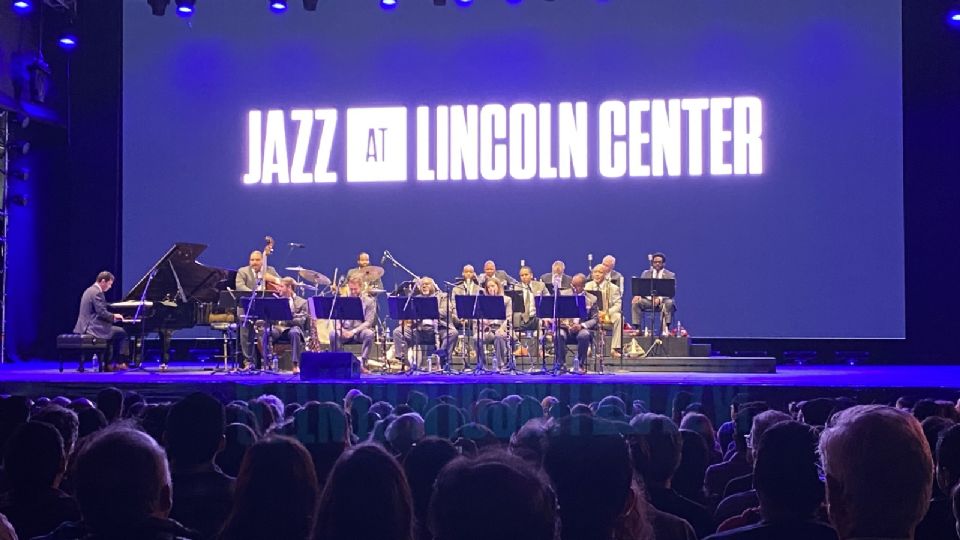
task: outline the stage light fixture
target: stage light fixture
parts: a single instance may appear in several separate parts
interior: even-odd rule
[[[195,9],[196,0],[176,0],[177,10],[177,14],[182,17],[187,18],[191,17],[194,13]]]
[[[960,28],[960,4],[955,4],[947,11],[947,23],[955,28]]]
[[[456,0],[456,3],[461,6],[468,6],[472,4],[474,0]]]
[[[316,11],[318,4],[318,0],[303,0],[303,6],[304,10],[309,11]]]
[[[170,0],[147,0],[147,2],[151,8],[152,14],[156,16],[162,16],[165,14],[167,7],[170,3]]]
[[[32,0],[14,0],[12,3],[13,10],[19,14],[26,14],[32,11],[33,7],[33,3]]]
[[[521,3],[522,0],[505,0],[510,4],[517,4]]]
[[[270,9],[272,11],[275,13],[283,13],[287,11],[288,5],[287,0],[268,0]]]
[[[77,34],[73,24],[70,24],[60,35],[58,41],[58,45],[63,49],[67,51],[71,51],[77,46],[78,42]]]
[[[380,7],[385,10],[391,10],[396,8],[398,4],[398,0],[380,0]]]

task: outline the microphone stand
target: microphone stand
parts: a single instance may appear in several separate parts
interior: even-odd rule
[[[131,366],[131,370],[139,370],[146,371],[142,366],[145,350],[145,341],[146,337],[145,326],[145,320],[141,316],[149,287],[157,272],[156,266],[150,273],[142,294],[136,311],[134,315],[134,321],[140,319],[141,332],[140,333],[139,347],[140,351],[139,356],[140,361]],[[134,355],[134,360],[137,360],[137,348],[135,342]],[[163,357],[163,351],[161,351],[161,362]],[[164,342],[161,338],[160,343]]]
[[[266,271],[266,269],[261,272],[262,276],[258,277],[254,288],[248,298],[248,306],[243,316],[242,323],[245,326],[249,324],[251,312],[257,297],[257,293],[263,284]],[[256,348],[255,344],[257,340],[257,334],[255,322],[252,329],[248,330],[248,346],[252,345],[251,355],[252,359],[256,357]],[[254,335],[254,339],[253,344],[249,343],[249,331],[253,329]],[[258,368],[246,372],[259,374],[261,370]],[[261,367],[264,359],[261,357]],[[256,365],[255,360],[253,365]]]

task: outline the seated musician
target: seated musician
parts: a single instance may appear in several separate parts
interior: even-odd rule
[[[452,293],[454,299],[458,296],[471,296],[479,294],[481,290],[479,284],[473,265],[467,264],[462,267],[462,280],[453,288]],[[455,299],[452,305],[451,304],[453,325],[459,330],[463,330],[463,323],[457,315],[456,310]]]
[[[668,336],[673,314],[677,310],[673,298],[657,296],[653,297],[647,296],[634,296],[632,300],[632,317],[634,326],[640,328],[642,317],[642,311],[661,311],[661,333]],[[665,279],[676,279],[675,273],[665,268],[665,254],[657,252],[653,254],[651,260],[652,267],[641,274],[640,278]]]
[[[376,300],[372,297],[362,293],[363,281],[359,275],[355,275],[347,279],[349,296],[361,298],[364,321],[343,320],[335,324],[330,334],[331,343],[337,339],[339,344],[362,344],[361,357],[360,359],[365,372],[374,337],[374,329],[376,322]]]
[[[488,260],[484,263],[483,272],[479,277],[480,283],[482,286],[488,278],[495,278],[501,282],[504,286],[508,285],[512,285],[516,283],[516,280],[510,276],[503,270],[498,270],[494,261],[492,260]]]
[[[87,334],[110,342],[109,354],[111,363],[108,369],[127,369],[126,362],[130,354],[128,336],[125,330],[118,326],[113,326],[113,322],[122,320],[122,315],[108,312],[104,293],[111,289],[115,279],[114,275],[108,271],[102,271],[98,275],[94,284],[86,289],[81,298],[78,316],[73,332],[79,334]]]
[[[365,252],[358,253],[357,262],[357,267],[352,268],[347,271],[347,279],[358,273],[364,271],[362,270],[370,265],[370,258],[369,254]],[[383,289],[382,277],[379,277],[364,284],[368,288],[379,289]]]
[[[602,264],[595,266],[592,271],[592,280],[584,286],[586,291],[598,291],[601,295],[601,303],[598,309],[601,322],[612,325],[611,349],[611,355],[615,358],[620,357],[620,350],[622,343],[623,320],[621,308],[622,295],[620,287],[611,282],[606,265]]]
[[[560,370],[564,368],[566,363],[566,343],[577,343],[577,355],[574,361],[572,371],[578,373],[585,373],[589,348],[592,338],[592,331],[599,323],[597,306],[590,295],[586,295],[585,299],[589,315],[586,320],[575,319],[560,319],[558,328],[553,332],[553,321],[547,321],[548,331],[554,333],[555,353],[555,370]],[[587,277],[582,274],[577,274],[571,278],[571,290],[563,292],[563,296],[574,295],[583,295]]]
[[[509,344],[510,340],[508,320],[502,320],[483,320],[482,346],[478,340],[477,349],[477,366],[481,368],[485,367],[485,360],[484,345],[493,344],[495,356],[494,371],[504,370],[515,371],[514,359],[510,353]],[[505,305],[505,312],[509,318],[512,313],[512,302],[510,298],[504,295],[502,284],[495,278],[488,278],[484,285],[484,294],[488,296],[498,296],[504,299]]]
[[[280,282],[280,297],[289,299],[290,307],[294,319],[288,321],[282,321],[274,324],[269,333],[270,338],[273,344],[282,339],[287,339],[290,343],[292,367],[282,366],[282,369],[299,368],[300,355],[304,348],[304,332],[309,319],[307,300],[296,295],[294,289],[296,281],[290,277],[283,277]]]
[[[534,280],[533,276],[533,272],[530,266],[524,266],[520,268],[519,275],[520,279],[518,288],[523,294],[523,298],[524,312],[516,314],[515,329],[523,331],[532,331],[537,330],[539,321],[536,315],[536,308],[535,297],[548,294],[544,282]]]
[[[274,267],[270,266],[263,268],[263,254],[259,251],[252,251],[249,256],[249,265],[238,269],[235,281],[235,289],[242,292],[261,291],[266,290],[267,282],[279,284],[280,278]],[[254,321],[250,321],[246,324],[240,325],[239,336],[244,363],[248,365],[256,359],[257,352],[253,344],[256,339],[250,330]],[[242,310],[238,309],[238,315],[243,316]]]
[[[459,332],[453,327],[452,320],[448,326],[448,315],[451,315],[450,304],[448,297],[437,289],[435,282],[432,278],[425,276],[420,279],[417,296],[436,297],[441,318],[437,320],[405,321],[393,331],[393,341],[396,355],[402,362],[406,357],[407,350],[411,345],[422,344],[435,344],[436,336],[440,338],[440,348],[446,352],[441,357],[441,367],[445,368],[449,365],[450,357]],[[416,323],[416,329],[412,325]]]
[[[543,275],[540,279],[544,284],[549,285],[555,288],[559,287],[561,289],[569,289],[571,285],[571,277],[565,273],[565,264],[562,260],[557,260],[552,263],[551,272]]]
[[[607,278],[615,285],[621,288],[621,294],[624,287],[623,275],[619,272],[615,270],[616,262],[616,258],[611,255],[605,255],[602,260],[602,264],[605,268],[607,274]]]

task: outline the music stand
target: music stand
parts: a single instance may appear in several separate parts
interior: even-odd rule
[[[522,288],[505,291],[505,295],[511,298],[512,311],[511,316],[511,324],[515,316],[519,314],[521,315],[527,312],[528,307],[524,301],[524,290],[522,284],[517,284]],[[514,339],[518,330],[511,325],[512,330],[510,335],[511,340],[510,345],[511,351],[517,350],[515,347]],[[519,350],[524,351],[522,339]],[[531,296],[535,296],[531,290]],[[523,330],[525,333],[527,330]]]
[[[311,316],[317,319],[335,320],[338,327],[331,344],[332,351],[339,351],[339,342],[343,320],[364,321],[363,305],[360,297],[348,296],[313,296],[308,301],[308,307]]]
[[[548,319],[553,320],[554,330],[554,369],[552,373],[556,374],[561,366],[558,365],[559,353],[558,347],[566,347],[566,339],[561,344],[559,319],[575,318],[582,319],[587,319],[589,315],[586,305],[586,298],[582,295],[556,295],[552,296],[540,296],[535,298],[537,316],[542,319]],[[542,362],[542,370],[544,374],[549,373],[545,366],[545,353]]]
[[[418,326],[415,330],[411,326],[411,336],[416,330],[417,345],[421,345],[419,324],[425,320],[436,320],[438,325],[440,317],[439,308],[439,302],[437,296],[388,296],[388,313],[392,320],[401,321],[413,321]],[[419,370],[419,358],[415,356],[409,374]],[[438,329],[434,328],[434,336],[438,335]]]
[[[274,322],[292,320],[293,316],[288,298],[282,297],[270,297],[256,298],[242,297],[240,301],[240,305],[251,319],[265,321],[264,327],[263,346],[265,359],[273,360],[272,347],[272,337],[270,333]]]
[[[482,334],[476,337],[477,357],[477,362],[473,371],[475,374],[492,373],[479,364],[484,355],[482,350],[483,344],[483,320],[506,320],[506,304],[503,296],[469,295],[459,295],[455,297],[457,314],[460,319],[467,320],[479,320],[478,333]]]
[[[650,296],[652,302],[654,297],[661,297],[674,298],[676,293],[676,278],[646,278],[633,276],[631,280],[632,295],[644,297]],[[661,316],[661,335],[665,329],[663,313],[665,303],[661,302],[660,306]],[[652,309],[653,317],[655,318],[656,309]]]
[[[598,320],[597,330],[598,342],[594,348],[595,366],[597,372],[601,374],[604,373],[604,366],[603,362],[605,345],[605,330]],[[599,290],[591,290],[585,289],[585,293],[589,293],[595,297],[594,305],[603,306],[603,293]]]

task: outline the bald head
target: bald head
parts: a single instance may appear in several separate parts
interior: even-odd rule
[[[587,280],[585,274],[579,273],[572,277],[571,282],[571,286],[576,293],[581,293],[584,289]]]
[[[255,250],[250,253],[249,258],[249,265],[255,272],[259,272],[261,270],[263,261],[261,251]]]

